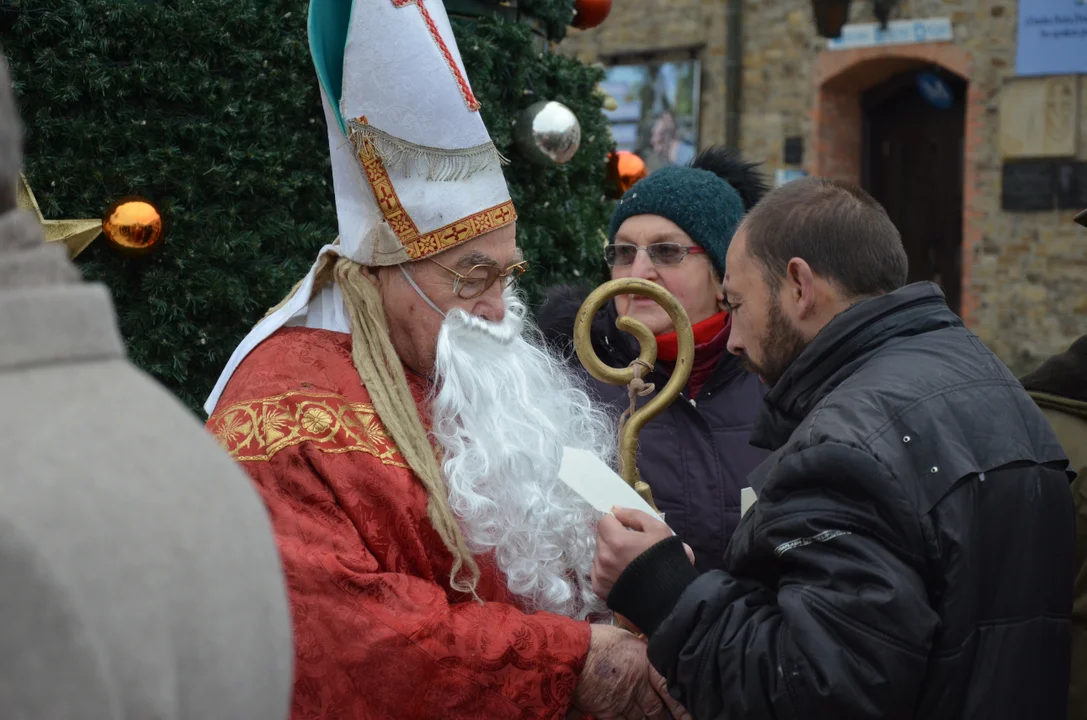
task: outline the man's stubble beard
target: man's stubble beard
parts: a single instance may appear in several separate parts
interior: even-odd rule
[[[742,364],[748,371],[758,375],[768,386],[773,387],[778,383],[788,369],[804,350],[808,343],[799,329],[794,326],[782,311],[780,303],[776,296],[772,295],[767,317],[767,325],[766,336],[762,344],[762,361],[756,365],[746,353],[741,360]]]
[[[600,514],[558,479],[563,445],[591,450],[614,466],[616,422],[591,402],[580,381],[560,358],[547,351],[538,332],[526,323],[524,305],[513,294],[507,294],[507,313],[502,323],[491,323],[458,310],[450,313],[440,329],[435,367],[435,390],[431,403],[433,436],[442,450],[442,474],[448,488],[450,507],[460,523],[470,550],[476,555],[492,555],[510,590],[528,611],[542,610],[582,619],[607,611],[603,603],[592,593],[589,575],[595,543],[595,530]]]

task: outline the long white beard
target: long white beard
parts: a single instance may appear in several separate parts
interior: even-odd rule
[[[443,449],[442,473],[448,488],[451,509],[458,518],[470,550],[480,556],[491,552],[512,593],[522,598],[525,609],[547,611],[579,619],[607,611],[603,602],[592,592],[590,576],[599,513],[558,479],[564,445],[593,451],[610,465],[614,465],[616,423],[590,401],[579,378],[557,357],[548,352],[538,331],[525,318],[525,306],[514,294],[507,292],[505,319],[497,325],[456,309],[448,314],[438,337],[436,364],[436,393],[432,399],[433,436]]]

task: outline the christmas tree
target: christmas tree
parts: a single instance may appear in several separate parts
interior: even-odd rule
[[[45,218],[96,218],[116,199],[137,194],[158,206],[165,224],[165,242],[140,259],[120,256],[100,237],[76,258],[85,276],[111,288],[131,358],[197,411],[240,337],[304,275],[319,248],[334,238],[336,225],[324,120],[306,38],[307,3],[303,0],[190,0],[181,4],[146,0],[0,0],[0,46],[9,60],[27,133],[25,174]],[[514,8],[483,0],[467,5],[448,6],[469,78],[494,142],[510,162],[505,171],[519,216],[518,237],[532,268],[522,283],[532,301],[550,283],[601,274],[601,234],[611,209],[603,197],[610,139],[596,87],[603,73],[548,50],[547,43],[560,40],[574,14],[572,0],[539,0]],[[561,101],[581,122],[580,148],[566,164],[532,161],[516,126],[525,109],[541,100]]]

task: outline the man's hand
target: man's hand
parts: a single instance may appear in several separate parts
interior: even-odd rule
[[[598,536],[591,576],[594,592],[601,598],[605,600],[620,575],[633,560],[658,542],[670,538],[673,534],[664,522],[642,511],[616,507],[610,515],[605,515],[598,524]],[[693,554],[687,546],[688,555],[693,564]]]
[[[590,648],[574,694],[573,704],[576,710],[599,720],[665,720],[669,717],[662,698],[651,683],[650,668],[646,655],[646,643],[624,630],[608,625],[592,625]]]
[[[675,720],[693,720],[689,712],[674,699],[669,693],[666,679],[657,672],[656,669],[650,666],[650,680],[652,685],[664,703],[667,709]]]

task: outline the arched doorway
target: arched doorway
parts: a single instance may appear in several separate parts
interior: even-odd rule
[[[863,93],[860,98],[863,117],[862,184],[884,207],[899,230],[909,259],[909,282],[932,281],[942,286],[950,309],[960,313],[962,281],[963,183],[966,97],[967,85],[963,79],[938,67],[922,67],[899,73]]]
[[[812,76],[815,93],[812,122],[810,174],[863,184],[888,204],[887,191],[873,186],[870,145],[873,113],[894,119],[895,103],[905,102],[918,73],[936,70],[947,83],[954,84],[957,104],[954,117],[963,117],[962,144],[952,155],[959,160],[957,194],[959,225],[958,251],[950,255],[952,259],[961,258],[957,265],[938,253],[940,261],[926,259],[931,254],[916,248],[911,254],[911,271],[940,264],[939,278],[949,295],[949,302],[969,326],[979,299],[971,284],[973,248],[981,243],[982,228],[974,200],[981,195],[977,160],[983,145],[985,121],[985,88],[972,80],[972,58],[968,50],[950,43],[927,43],[824,51],[817,57]],[[934,214],[923,208],[908,207],[910,221]],[[935,179],[925,174],[924,181],[913,185],[928,185]],[[957,244],[955,237],[940,246]],[[949,226],[952,220],[947,218],[940,228]],[[902,228],[901,211],[896,219]]]

